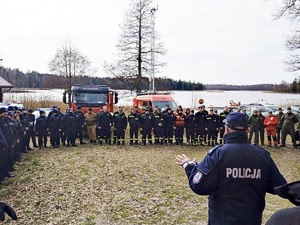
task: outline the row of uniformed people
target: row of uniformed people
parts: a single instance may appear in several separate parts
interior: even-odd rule
[[[2,107],[0,109],[0,172],[0,181],[2,181],[7,177],[12,176],[10,172],[14,171],[14,165],[16,162],[21,160],[21,154],[26,153],[30,150],[34,150],[29,146],[30,139],[32,138],[33,145],[36,146],[35,138],[34,133],[34,123],[35,117],[32,109],[27,110],[26,108],[20,109],[13,107],[9,106],[8,108]]]
[[[113,133],[113,143],[124,144],[125,138],[125,131],[128,123],[129,125],[130,145],[138,143],[139,131],[142,136],[142,143],[146,145],[147,139],[149,144],[153,143],[152,137],[154,133],[154,144],[169,144],[173,143],[173,137],[175,134],[175,144],[183,144],[184,134],[186,132],[187,144],[196,145],[203,145],[207,142],[210,145],[216,145],[218,133],[220,136],[220,141],[222,144],[224,132],[224,126],[223,121],[229,113],[227,106],[220,115],[213,111],[207,112],[204,107],[200,106],[199,111],[194,114],[194,111],[187,109],[184,113],[182,108],[179,106],[175,113],[169,108],[162,111],[159,107],[153,114],[149,109],[146,109],[144,113],[140,115],[134,107],[126,118],[126,116],[121,107],[112,115],[108,112],[106,107],[103,108],[103,111],[96,116],[95,112],[90,112],[90,115],[94,114],[94,124],[87,121],[87,125],[93,126],[98,129],[97,136],[101,145],[105,139],[108,144],[112,144],[111,137]],[[90,142],[93,142],[94,139],[89,135]]]

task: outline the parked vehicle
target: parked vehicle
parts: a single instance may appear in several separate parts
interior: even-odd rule
[[[254,110],[261,111],[261,112],[263,116],[267,116],[270,111],[274,112],[273,111],[273,110],[267,106],[255,105],[253,106],[249,106],[246,110],[246,114],[250,116],[252,115]]]
[[[154,112],[156,106],[162,109],[163,110],[167,104],[172,110],[176,110],[177,106],[174,99],[170,93],[152,92],[146,92],[144,93],[137,94],[137,96],[133,98],[133,107],[137,107],[137,109],[139,113],[143,113],[147,107],[151,109]]]
[[[82,112],[85,113],[88,111],[88,108],[92,108],[95,113],[99,112],[99,108],[105,106],[107,106],[109,112],[113,112],[114,104],[118,104],[118,93],[110,89],[108,86],[104,85],[90,85],[76,84],[71,87],[71,91],[69,94],[66,90],[63,95],[63,101],[64,103],[68,103],[70,101],[67,101],[67,97],[70,98],[71,102],[71,106],[75,111],[79,105],[80,106],[82,107]]]

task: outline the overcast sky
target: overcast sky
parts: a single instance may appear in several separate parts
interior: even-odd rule
[[[271,83],[278,84],[282,81],[292,82],[298,75],[294,73],[286,72],[284,62],[290,53],[284,47],[285,38],[293,28],[286,19],[274,20],[274,14],[281,4],[282,0],[172,0],[155,0],[159,7],[156,16],[156,29],[168,52],[161,60],[167,63],[166,67],[162,69],[160,74],[155,75],[176,79],[200,82],[204,84],[252,84]],[[53,57],[57,49],[67,40],[71,40],[76,47],[92,61],[92,68],[98,68],[97,76],[107,76],[103,71],[102,67],[104,60],[112,63],[116,50],[115,46],[121,33],[119,26],[123,22],[125,9],[130,5],[131,0],[6,0],[0,0],[0,58],[4,67],[17,68],[24,72],[31,71],[37,71],[41,73],[50,73],[48,63]]]

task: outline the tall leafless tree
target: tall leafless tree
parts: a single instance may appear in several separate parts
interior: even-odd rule
[[[68,94],[68,103],[70,107],[71,105],[71,88],[73,84],[73,78],[76,76],[81,76],[86,75],[86,74],[91,63],[88,58],[88,57],[84,55],[69,41],[67,41],[60,47],[62,48],[58,48],[54,56],[50,61],[48,64],[49,66],[50,71],[56,73],[57,75],[65,77],[65,84]]]
[[[120,80],[128,85],[128,89],[135,90],[139,93],[142,89],[141,84],[143,79],[147,79],[152,71],[151,68],[151,52],[154,51],[156,56],[163,55],[167,52],[163,47],[163,43],[158,40],[156,31],[156,36],[155,49],[151,49],[152,34],[151,11],[152,0],[133,0],[125,13],[125,18],[123,24],[121,25],[122,33],[116,46],[117,48],[117,60],[113,63],[104,62],[104,69],[108,74],[118,78]],[[159,68],[166,65],[156,60],[154,66],[155,72],[159,72]]]
[[[275,18],[287,17],[287,18],[296,23],[295,24],[296,28],[293,33],[286,38],[286,42],[285,45],[288,50],[291,51],[290,57],[284,62],[287,66],[287,70],[293,72],[299,71],[300,69],[300,29],[296,27],[299,25],[297,25],[300,21],[300,0],[283,0],[281,8],[276,12]]]

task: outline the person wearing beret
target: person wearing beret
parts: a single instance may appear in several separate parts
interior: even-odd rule
[[[186,173],[190,187],[195,194],[204,195],[209,195],[208,220],[208,225],[222,224],[223,225],[261,225],[262,221],[262,214],[265,207],[265,199],[266,193],[276,194],[274,188],[286,184],[286,180],[280,172],[270,155],[266,150],[258,146],[250,144],[247,137],[248,127],[248,121],[245,115],[239,112],[234,112],[227,115],[225,121],[225,127],[224,144],[215,147],[208,151],[207,155],[199,162],[190,159],[184,154],[176,156],[176,164],[182,166]]]
[[[284,186],[275,187],[275,191],[277,195],[285,199],[288,199],[292,204],[296,205],[296,207],[286,208],[278,211],[272,215],[270,219],[266,222],[266,225],[299,225],[300,223],[300,181],[296,181],[283,185]]]

